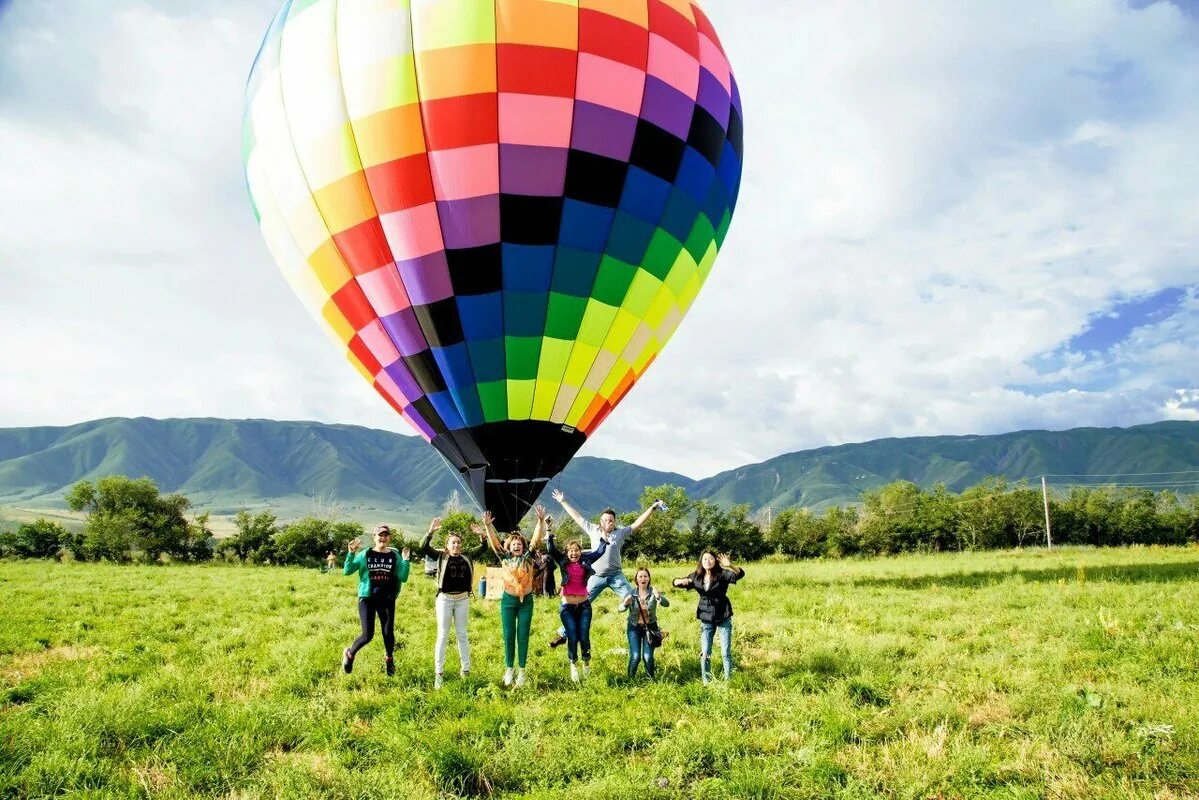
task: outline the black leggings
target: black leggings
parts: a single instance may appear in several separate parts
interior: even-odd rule
[[[388,658],[392,657],[395,643],[394,630],[395,605],[396,596],[374,596],[359,599],[358,608],[361,626],[361,633],[351,645],[349,651],[352,658],[364,646],[373,639],[374,634],[375,616],[378,615],[385,651]]]

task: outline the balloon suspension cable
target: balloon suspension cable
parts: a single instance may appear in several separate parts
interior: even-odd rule
[[[458,484],[461,488],[463,497],[467,498],[481,514],[485,512],[485,508],[478,502],[461,472],[438,450],[434,448],[447,468],[454,477]]]

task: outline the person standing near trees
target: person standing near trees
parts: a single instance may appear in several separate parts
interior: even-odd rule
[[[580,542],[576,540],[567,541],[564,552],[556,549],[554,533],[548,535],[548,554],[561,571],[561,588],[562,602],[559,613],[567,636],[571,680],[577,683],[580,679],[580,671],[577,663],[580,646],[582,651],[582,678],[589,675],[591,651],[590,642],[590,628],[592,616],[592,604],[588,596],[588,581],[594,570],[592,564],[603,555],[609,544],[602,538],[597,549],[584,552]]]
[[[518,530],[509,533],[502,543],[493,527],[493,517],[489,511],[483,514],[483,528],[491,548],[500,559],[503,576],[503,591],[500,603],[501,626],[504,645],[505,670],[502,681],[505,686],[512,686],[514,666],[519,664],[515,679],[515,687],[522,687],[526,681],[526,669],[529,637],[533,612],[533,600],[535,565],[535,551],[544,534],[546,509],[539,505],[535,508],[537,523],[531,541],[527,543]]]
[[[699,594],[696,616],[700,623],[701,675],[704,686],[709,685],[711,678],[710,664],[714,633],[719,628],[721,637],[724,677],[727,682],[732,675],[732,607],[727,595],[728,587],[744,577],[744,570],[733,566],[729,558],[707,550],[702,553],[696,569],[692,574],[673,580],[673,587],[694,590]]]
[[[595,573],[587,580],[588,600],[593,603],[605,588],[610,588],[623,598],[633,594],[633,589],[623,572],[622,561],[622,547],[628,536],[639,529],[655,511],[664,505],[661,500],[655,501],[635,520],[627,526],[617,527],[615,510],[608,508],[601,513],[598,525],[587,520],[568,503],[563,492],[556,489],[551,495],[583,531],[590,536],[592,550],[597,550],[602,539],[608,542],[605,553],[592,564]],[[564,627],[550,643],[551,648],[559,646],[567,641]]]
[[[395,602],[403,584],[409,578],[410,564],[409,560],[410,550],[406,545],[401,552],[391,547],[392,533],[387,524],[380,524],[374,531],[374,547],[359,553],[361,542],[357,539],[350,540],[343,570],[344,575],[357,574],[359,578],[358,605],[361,633],[343,653],[342,667],[345,673],[351,674],[357,652],[373,638],[377,615],[385,648],[385,669],[388,676],[394,675],[394,630]]]
[[[651,573],[646,567],[639,567],[634,575],[635,592],[623,599],[622,605],[628,612],[627,636],[629,649],[628,678],[635,678],[640,663],[644,660],[646,672],[651,680],[655,679],[654,645],[651,641],[651,636],[657,634],[659,645],[664,635],[658,626],[657,607],[669,607],[670,602],[659,590],[651,585]]]
[[[437,634],[434,653],[434,689],[442,689],[445,658],[451,620],[454,624],[456,641],[460,660],[460,673],[462,677],[468,676],[471,668],[470,648],[467,633],[469,605],[473,584],[473,560],[483,553],[484,544],[469,553],[463,552],[463,535],[453,530],[446,535],[444,551],[431,547],[432,536],[441,528],[441,518],[434,518],[419,547],[419,552],[427,561],[431,560],[435,563],[436,586],[435,606],[437,625]]]

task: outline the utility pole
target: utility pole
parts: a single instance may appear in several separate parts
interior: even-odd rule
[[[1050,509],[1047,488],[1047,483],[1046,476],[1043,475],[1041,478],[1045,518],[1045,529],[1046,533],[1047,549],[1052,549],[1052,545],[1050,521]]]

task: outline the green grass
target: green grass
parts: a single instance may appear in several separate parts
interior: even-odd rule
[[[472,600],[475,677],[459,681],[451,643],[447,687],[432,691],[433,591],[417,571],[399,600],[397,677],[384,677],[378,640],[362,651],[354,676],[340,674],[338,655],[357,630],[352,580],[313,571],[234,567],[122,567],[88,564],[0,563],[0,796],[439,798],[452,796],[638,798],[1168,798],[1199,797],[1199,552],[1196,548],[1008,552],[816,563],[748,565],[746,582],[733,589],[738,669],[730,685],[704,689],[698,680],[694,595],[671,591],[674,607],[662,610],[662,626],[672,632],[659,657],[660,683],[630,685],[624,677],[624,620],[609,593],[597,605],[592,679],[580,689],[569,683],[564,652],[544,646],[556,623],[556,602],[538,599],[530,664],[532,685],[518,692],[499,687],[499,627],[495,605]],[[682,570],[661,568],[658,584]]]

